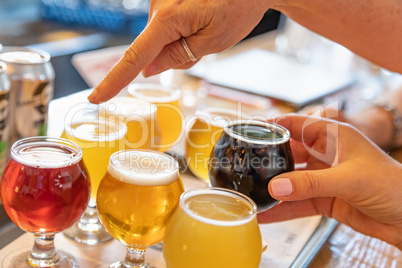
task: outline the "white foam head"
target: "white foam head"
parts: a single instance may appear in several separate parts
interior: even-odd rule
[[[128,90],[129,94],[134,97],[146,100],[153,103],[167,103],[178,100],[181,96],[181,90],[174,86],[164,86],[159,84],[145,83],[134,83],[128,86]]]
[[[101,114],[105,114],[107,116],[122,116],[127,117],[135,115],[143,117],[145,119],[149,119],[156,112],[157,108],[154,104],[143,100],[136,99],[132,97],[115,97],[108,101],[109,102],[104,103],[100,106]]]
[[[43,56],[36,52],[32,51],[14,51],[12,52],[5,52],[0,55],[1,60],[11,63],[30,64],[44,63],[45,59]]]
[[[82,151],[78,145],[65,139],[45,137],[33,137],[20,140],[14,143],[11,149],[11,157],[18,162],[24,165],[39,168],[60,168],[76,164],[82,159]]]
[[[119,122],[115,123],[100,117],[91,117],[93,116],[85,117],[85,116],[73,120],[70,122],[66,122],[65,127],[66,134],[77,139],[89,141],[109,141],[118,140],[123,139],[126,133],[127,129],[125,124]]]
[[[215,187],[210,187],[206,188],[198,188],[187,191],[181,195],[180,202],[180,207],[186,214],[195,219],[206,224],[214,225],[219,226],[237,226],[245,224],[253,220],[256,216],[257,207],[255,203],[250,199],[244,195],[240,193],[236,192],[232,190],[219,188]],[[186,204],[187,204],[187,200],[194,196],[201,195],[206,195],[204,194],[213,195],[222,195],[230,197],[238,200],[241,199],[246,203],[250,210],[250,214],[235,220],[219,220],[210,218],[203,216],[189,208]],[[229,213],[226,211],[222,211],[222,213]],[[216,205],[215,209],[219,209]]]
[[[163,153],[149,150],[124,150],[116,153],[111,156],[108,168],[108,173],[115,178],[126,183],[144,186],[153,186],[166,185],[171,183],[178,179],[179,175],[178,166],[178,162],[171,157]]]

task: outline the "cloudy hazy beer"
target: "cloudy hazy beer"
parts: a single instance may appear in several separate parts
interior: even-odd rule
[[[98,190],[97,201],[100,218],[104,226],[113,237],[126,245],[136,248],[144,249],[148,246],[161,242],[164,235],[167,222],[178,205],[180,196],[184,190],[183,185],[178,172],[178,164],[174,159],[167,155],[159,152],[144,150],[127,150],[114,153],[110,159],[107,175],[103,178]]]
[[[128,90],[131,96],[153,103],[157,106],[157,110],[156,115],[158,123],[160,127],[161,137],[161,143],[159,147],[160,151],[164,152],[176,144],[181,134],[182,134],[183,114],[180,108],[181,89],[174,87],[167,87],[157,84],[136,84],[134,83],[129,86]]]
[[[243,118],[240,111],[230,109],[214,107],[206,107],[206,108],[198,110],[195,115],[195,120],[187,131],[186,136],[185,148],[186,152],[186,161],[190,170],[193,174],[207,183],[209,183],[208,166],[208,162],[213,146],[219,138],[225,125],[230,122],[239,120]]]
[[[157,149],[160,143],[160,131],[156,116],[157,108],[155,105],[143,100],[139,100],[131,97],[116,97],[101,105],[100,115],[105,117],[110,121],[120,121],[125,123],[127,127],[126,142],[128,149]]]
[[[181,197],[179,207],[172,217],[168,224],[163,244],[163,253],[168,268],[203,268],[207,267],[238,268],[250,267],[257,268],[260,261],[262,250],[262,242],[261,235],[256,218],[256,204],[246,196],[230,190],[219,188],[200,188],[185,192]]]
[[[85,117],[85,116],[66,123],[62,137],[77,143],[82,149],[84,162],[88,170],[92,188],[91,189],[91,203],[94,205],[96,201],[96,195],[99,184],[101,180],[106,173],[110,156],[117,151],[125,148],[125,142],[126,126],[123,124],[117,124],[104,120],[104,118],[90,117],[91,116]]]

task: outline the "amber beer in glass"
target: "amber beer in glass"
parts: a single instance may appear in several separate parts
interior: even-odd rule
[[[33,249],[15,258],[14,267],[73,267],[74,261],[69,255],[55,250],[53,242],[54,235],[72,226],[83,214],[88,204],[90,189],[90,182],[82,160],[82,151],[78,145],[65,139],[45,137],[32,137],[17,141],[11,148],[10,159],[2,177],[1,186],[1,198],[5,211],[13,222],[22,229],[35,235],[35,243]]]
[[[181,90],[174,86],[163,86],[159,84],[145,83],[133,83],[128,88],[129,94],[133,97],[150,102],[156,105],[157,107],[156,115],[158,123],[160,127],[161,139],[160,145],[158,147],[159,151],[165,152],[177,143],[183,131],[183,118],[184,116],[180,108]]]
[[[228,188],[238,191],[248,196],[256,203],[259,212],[269,209],[279,202],[279,201],[271,197],[268,191],[268,183],[276,175],[294,170],[294,162],[289,142],[290,136],[289,131],[280,125],[253,120],[244,120],[228,124],[224,129],[223,133],[213,149],[209,163],[209,173],[212,186]]]
[[[209,184],[208,162],[212,149],[222,132],[225,125],[231,122],[240,120],[245,118],[245,115],[238,111],[233,109],[214,107],[206,107],[196,111],[194,120],[186,132],[186,139],[185,143],[186,159],[189,168],[194,175],[205,182]]]
[[[256,205],[251,199],[244,195],[232,190],[211,187],[209,188],[200,188],[187,191],[181,196],[179,207],[173,215],[168,224],[163,244],[163,254],[166,261],[167,268],[219,268],[258,268],[262,252],[262,242],[260,230],[256,218]]]
[[[164,236],[166,225],[178,205],[180,196],[183,192],[184,188],[179,174],[177,161],[164,153],[148,150],[127,150],[117,152],[111,156],[106,176],[102,180],[98,190],[97,199],[97,206],[102,223],[110,234],[116,239],[127,246],[127,253],[124,261],[114,263],[109,267],[147,267],[144,261],[144,255],[147,247],[161,242]]]
[[[90,203],[86,212],[79,222],[63,233],[68,237],[80,243],[87,244],[95,244],[107,241],[113,238],[106,232],[99,219],[96,208],[96,195],[99,184],[106,172],[110,156],[114,153],[125,148],[125,137],[127,128],[124,123],[108,121],[101,117],[85,115],[83,116],[78,116],[70,121],[66,122],[64,131],[62,137],[77,143],[82,149],[83,153],[83,160],[88,171],[92,186]]]

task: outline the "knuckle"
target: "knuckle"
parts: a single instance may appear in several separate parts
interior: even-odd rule
[[[177,45],[174,46],[170,46],[168,50],[167,51],[167,55],[170,60],[172,65],[175,67],[182,65],[190,61],[190,59],[185,50],[183,46],[182,48],[180,41],[179,41]]]
[[[137,52],[130,48],[126,50],[121,60],[120,59],[120,64],[124,66],[122,67],[128,67],[139,63],[137,62],[140,62],[140,56]]]
[[[313,172],[305,172],[300,185],[301,185],[301,188],[299,190],[301,195],[310,197],[311,196],[315,196],[315,194],[319,192],[319,184],[317,179]]]
[[[109,74],[105,76],[103,80],[106,84],[110,85],[114,85],[118,83],[118,77],[117,77],[113,75]]]

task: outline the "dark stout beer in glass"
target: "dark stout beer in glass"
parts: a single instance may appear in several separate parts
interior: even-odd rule
[[[235,121],[226,126],[221,136],[215,145],[210,157],[209,166],[209,173],[211,185],[215,187],[222,187],[235,190],[249,196],[257,205],[259,212],[264,211],[274,206],[278,201],[270,196],[268,189],[268,184],[271,179],[278,174],[294,170],[294,162],[289,143],[290,135],[289,131],[280,125],[253,120]]]

